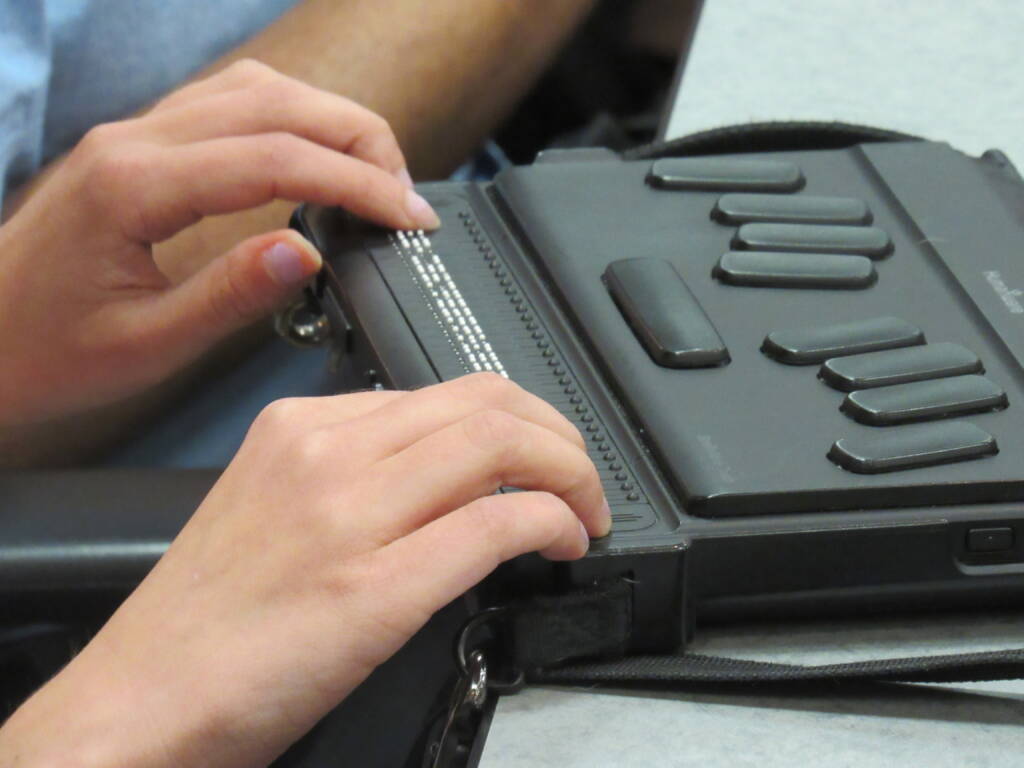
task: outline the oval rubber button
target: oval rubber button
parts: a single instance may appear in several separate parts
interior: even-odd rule
[[[984,376],[967,375],[963,376],[903,384],[851,392],[845,398],[840,409],[856,421],[873,426],[884,426],[992,410],[1006,407],[1008,403],[1004,390]]]
[[[924,467],[993,455],[998,452],[997,442],[993,436],[975,425],[963,420],[935,424],[917,425],[837,440],[828,453],[829,459],[849,471],[866,474],[871,474]]]
[[[900,349],[875,352],[826,360],[820,368],[819,375],[827,384],[841,391],[849,391],[983,372],[981,360],[972,352],[959,344],[945,342]]]

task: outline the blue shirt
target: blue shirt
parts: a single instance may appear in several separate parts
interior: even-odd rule
[[[192,0],[0,0],[0,207],[5,189],[18,185],[36,173],[45,162],[74,145],[91,126],[125,117],[163,95],[202,67],[252,36],[298,2],[294,0],[219,0],[203,2]]]

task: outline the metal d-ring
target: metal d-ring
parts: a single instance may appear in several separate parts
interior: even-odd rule
[[[321,345],[328,341],[331,333],[330,324],[318,301],[310,290],[306,288],[301,297],[275,315],[274,326],[277,333],[288,342],[299,347],[312,347]]]
[[[460,674],[465,678],[471,677],[470,665],[467,660],[470,655],[467,651],[472,634],[482,626],[493,620],[498,620],[505,614],[506,610],[504,606],[496,606],[484,610],[467,620],[458,634],[455,646],[455,653],[456,661]],[[525,686],[525,676],[522,670],[517,670],[512,680],[504,681],[495,679],[488,675],[486,682],[488,690],[498,693],[516,693]]]

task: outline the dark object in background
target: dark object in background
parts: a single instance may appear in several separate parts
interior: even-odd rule
[[[677,57],[663,55],[642,49],[628,39],[633,3],[606,2],[599,6],[512,115],[497,131],[495,139],[514,164],[530,163],[539,151],[547,148],[604,147],[619,151],[654,140],[677,65]],[[679,2],[680,10],[691,24],[696,21],[695,3]]]

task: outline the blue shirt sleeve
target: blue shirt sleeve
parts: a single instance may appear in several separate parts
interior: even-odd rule
[[[0,206],[2,206],[4,189],[8,183],[17,183],[30,175],[41,164],[41,148],[48,80],[50,71],[49,54],[49,36],[43,6],[33,2],[2,2],[0,6]]]
[[[252,36],[298,2],[294,0],[176,0],[0,0],[0,207],[5,191],[27,180],[46,162],[75,144],[95,124],[123,118],[165,94],[202,67]]]

